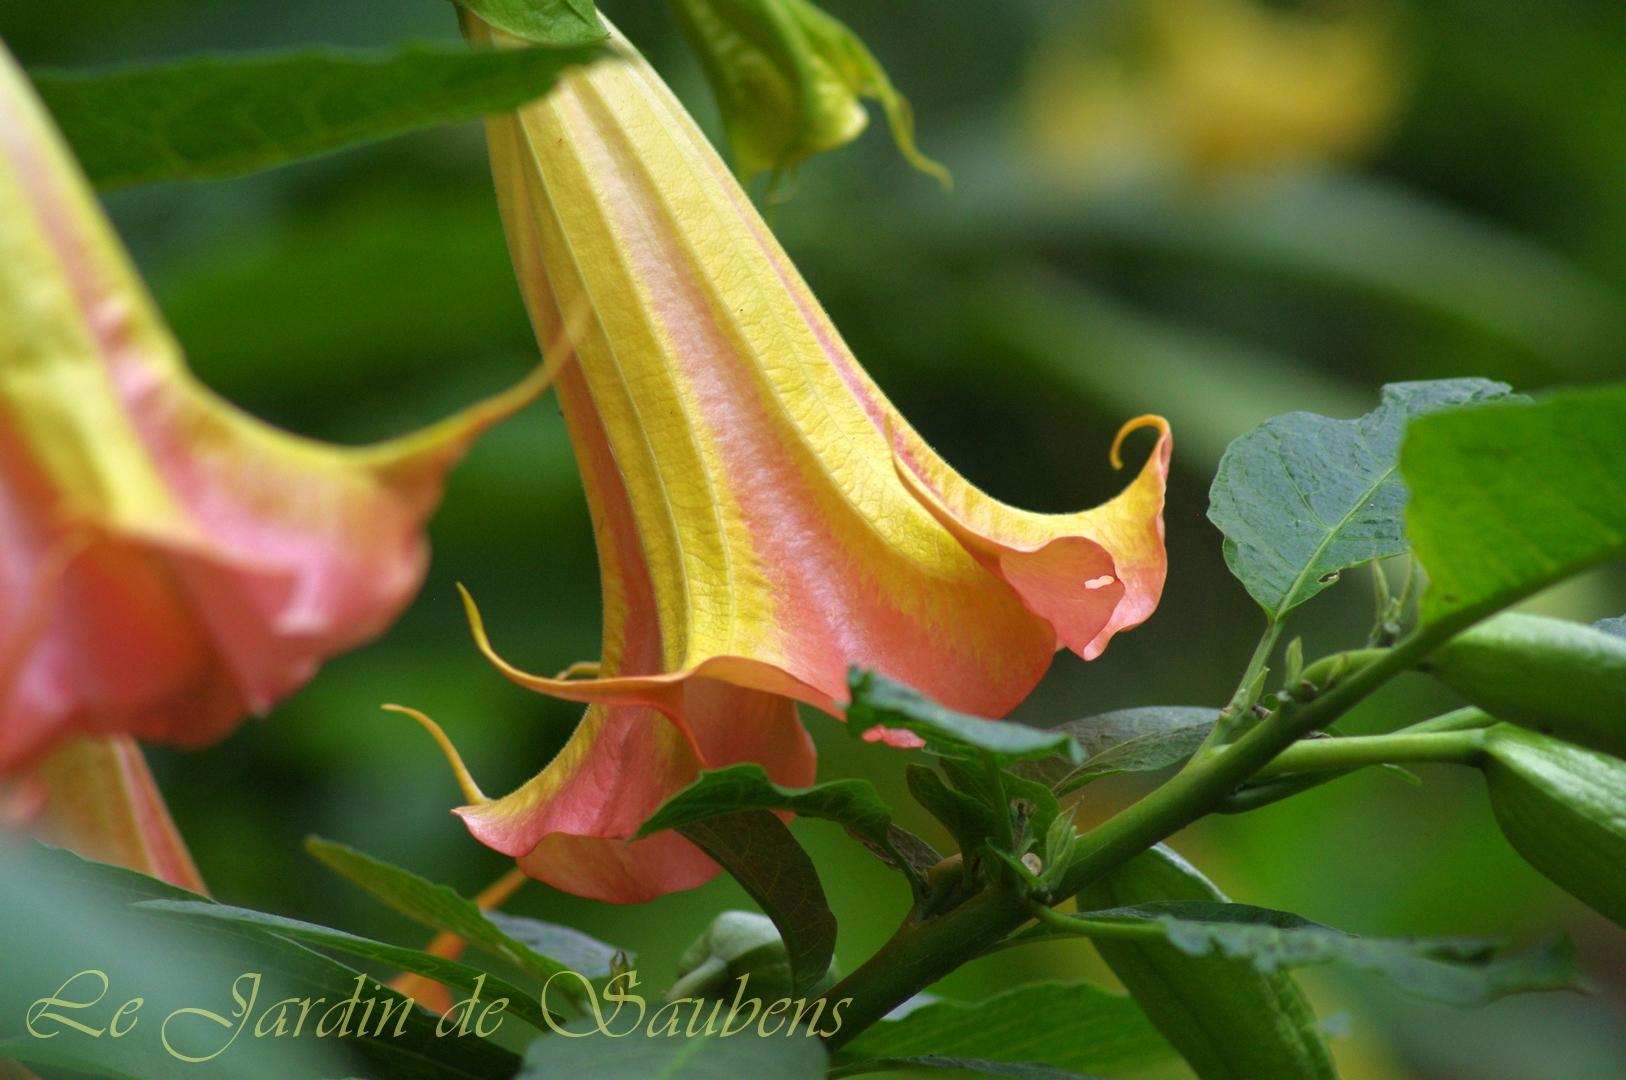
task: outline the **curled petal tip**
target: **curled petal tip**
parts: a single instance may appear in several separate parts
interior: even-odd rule
[[[472,777],[455,746],[439,725],[424,713],[413,708],[396,704],[385,704],[380,707],[386,711],[403,714],[417,721],[431,736],[444,754],[464,797],[472,807],[491,801],[481,790]]]
[[[1114,438],[1109,454],[1109,460],[1112,468],[1120,471],[1123,467],[1121,449],[1124,442],[1129,435],[1144,428],[1155,427],[1160,433],[1160,438],[1168,438],[1171,434],[1170,426],[1164,417],[1154,414],[1143,414],[1124,423]]]

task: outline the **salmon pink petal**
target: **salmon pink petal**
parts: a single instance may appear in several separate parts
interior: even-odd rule
[[[0,772],[38,759],[73,733],[120,733],[190,745],[220,738],[248,712],[262,712],[308,679],[322,660],[381,633],[415,594],[428,559],[423,527],[440,497],[445,474],[481,432],[539,395],[550,373],[543,368],[519,385],[419,434],[363,449],[324,445],[273,430],[218,399],[194,379],[92,194],[20,72],[0,50],[0,331]]]

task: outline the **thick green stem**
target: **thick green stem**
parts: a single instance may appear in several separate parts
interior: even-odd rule
[[[1483,750],[1484,736],[1479,729],[1460,731],[1411,733],[1309,740],[1290,745],[1254,775],[1263,779],[1290,774],[1349,769],[1380,764],[1410,762],[1472,763]]]
[[[840,1029],[825,1039],[831,1050],[842,1046],[907,999],[994,946],[1029,919],[1026,898],[1019,892],[1003,886],[983,891],[947,913],[920,922],[914,912],[883,947],[824,996],[833,1002],[849,999]]]

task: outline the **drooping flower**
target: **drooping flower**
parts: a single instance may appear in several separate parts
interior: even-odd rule
[[[26,766],[72,735],[120,733],[190,746],[224,736],[246,713],[262,711],[307,680],[322,659],[381,633],[417,590],[427,560],[422,525],[439,500],[444,475],[478,434],[540,393],[543,374],[420,433],[364,449],[335,447],[285,435],[235,410],[196,383],[79,170],[10,56],[0,49],[0,773]]]
[[[672,832],[623,843],[662,800],[705,768],[756,760],[782,784],[812,780],[813,751],[793,712],[793,700],[841,715],[849,664],[873,667],[961,711],[1001,717],[1032,689],[1061,645],[1090,658],[1153,611],[1165,576],[1161,513],[1170,442],[1162,420],[1144,416],[1124,428],[1159,427],[1157,446],[1135,480],[1111,503],[1073,515],[1035,515],[995,502],[958,476],[911,430],[856,362],[732,176],[655,73],[617,36],[611,57],[567,75],[547,98],[487,124],[496,185],[517,272],[540,340],[557,341],[567,316],[587,312],[555,384],[593,512],[604,584],[603,656],[591,678],[528,675],[497,657],[470,602],[478,643],[515,683],[590,706],[574,736],[538,776],[504,799],[486,799],[451,754],[471,803],[459,811],[474,835],[542,880],[580,894],[627,902],[702,883],[718,868]],[[475,42],[510,43],[471,18],[467,31]]]
[[[199,893],[207,890],[157,788],[138,743],[127,736],[75,737],[48,754],[38,765],[20,775],[0,781],[0,804],[10,795],[17,810],[10,818],[0,812],[0,824],[23,830],[89,858],[135,870]]]

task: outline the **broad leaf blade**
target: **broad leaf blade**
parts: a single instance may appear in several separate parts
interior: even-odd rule
[[[1158,902],[1078,914],[1080,923],[1131,924],[1156,928],[1172,946],[1189,956],[1247,960],[1262,973],[1329,963],[1382,975],[1418,997],[1460,1006],[1482,1005],[1513,992],[1578,988],[1573,949],[1565,942],[1555,942],[1524,954],[1500,954],[1495,942],[1479,939],[1390,939],[1357,937],[1286,912],[1240,904],[1199,901],[1195,902]]]
[[[1507,395],[1506,385],[1475,379],[1390,384],[1385,387],[1379,408],[1355,420],[1337,420],[1301,411],[1274,418],[1233,442],[1223,457],[1210,492],[1209,518],[1224,534],[1227,565],[1274,623],[1337,579],[1339,571],[1408,550],[1402,516],[1406,495],[1397,471],[1397,454],[1407,422],[1412,417]]]
[[[793,980],[799,993],[812,989],[828,971],[834,954],[836,923],[811,860],[783,823],[769,810],[745,810],[690,822],[679,828],[680,833],[723,866],[761,907],[780,931],[790,963]]]
[[[857,738],[877,727],[911,732],[923,740],[927,749],[940,754],[973,757],[988,754],[1004,764],[1061,755],[1074,762],[1082,759],[1082,752],[1072,737],[1064,732],[1034,728],[1025,725],[977,717],[944,708],[903,685],[871,672],[855,669],[849,675],[851,702],[847,710],[847,728]]]
[[[642,1026],[620,1037],[591,1033],[591,1029],[581,1029],[579,1037],[548,1037],[531,1043],[523,1067],[514,1080],[556,1080],[561,1077],[590,1077],[594,1080],[753,1080],[758,1077],[791,1080],[825,1080],[827,1055],[820,1040],[798,1033],[764,1037],[748,1022],[723,1031],[724,1017],[718,1017],[718,1036],[683,1036],[693,1010],[701,1010],[695,1031],[702,1030],[711,1010],[710,1002],[666,1006],[678,1026],[668,1038],[665,1025],[656,1029],[662,1034],[648,1035]]]
[[[507,981],[460,962],[414,949],[374,940],[332,928],[253,910],[207,902],[167,900],[151,900],[137,905],[140,909],[169,914],[184,919],[211,920],[246,929],[258,930],[320,948],[325,948],[424,976],[469,995],[479,993],[481,1001],[509,1000],[505,1011],[545,1033],[548,1029],[538,998]]]
[[[1074,1072],[1115,1074],[1169,1059],[1174,1051],[1131,999],[1086,983],[1050,983],[1028,984],[976,1003],[941,1001],[919,1007],[900,1019],[881,1021],[855,1039],[839,1055],[838,1068],[862,1061],[949,1058],[1022,1065],[1045,1065]]]
[[[227,58],[206,56],[152,67],[125,68],[99,73],[36,69],[29,74],[90,179],[101,189],[164,180],[236,176],[430,126],[465,121],[514,108],[545,93],[567,67],[591,59],[598,50],[586,47],[478,52],[454,46],[410,45],[386,53],[313,49]]]
[[[891,866],[907,874],[916,885],[922,880],[917,864],[921,854],[916,838],[892,824],[890,811],[869,780],[844,779],[798,789],[775,784],[761,766],[748,763],[704,772],[693,784],[669,798],[640,828],[637,838],[741,809],[776,810],[836,822]]]
[[[605,40],[607,33],[598,17],[592,0],[453,0],[492,26],[518,38],[539,44],[558,46],[582,45]]]
[[[871,1059],[832,1069],[830,1073],[832,1080],[875,1072],[885,1071],[944,1070],[958,1073],[967,1072],[1016,1080],[1101,1080],[1101,1078],[1034,1062],[1007,1062],[928,1055],[894,1059]]]
[[[1474,409],[1419,418],[1409,426],[1400,466],[1413,495],[1405,516],[1413,548],[1431,578],[1422,602],[1423,620],[1470,619],[1491,613],[1560,580],[1626,552],[1626,385],[1555,393],[1537,402],[1490,403]]]
[[[179,1063],[156,1037],[98,1038],[9,1036],[30,1002],[76,971],[95,966],[110,977],[109,998],[145,997],[139,1020],[155,1026],[178,1009],[207,1009],[227,1018],[233,1013],[234,990],[254,999],[252,1026],[271,1012],[266,1031],[274,1031],[276,1003],[288,998],[313,1000],[312,1024],[354,993],[360,1000],[347,1036],[323,1038],[244,1037],[234,1041],[203,1071],[245,1080],[283,1080],[290,1076],[380,1075],[405,1080],[506,1080],[519,1062],[514,1055],[474,1036],[440,1038],[435,1035],[436,1018],[355,969],[265,929],[144,910],[143,900],[213,906],[206,899],[128,870],[83,860],[61,849],[7,847],[0,840],[0,947],[7,959],[7,978],[0,981],[0,1047],[4,1053],[72,1074],[170,1080],[193,1065]],[[195,1012],[179,1017],[165,1031],[170,1046],[199,1057],[225,1046],[230,1030]],[[299,1011],[297,1004],[287,1020],[290,1031]],[[368,999],[375,1004],[362,1022]]]
[[[1071,734],[1085,751],[1084,763],[1075,766],[1055,760],[1022,763],[1016,770],[1019,774],[1048,783],[1060,794],[1071,792],[1095,779],[1121,772],[1154,771],[1184,761],[1198,748],[1219,715],[1217,709],[1194,706],[1153,706],[1114,711],[1064,723],[1054,730]]]
[[[858,779],[837,780],[800,789],[776,785],[759,764],[741,764],[702,773],[694,783],[669,798],[640,828],[637,838],[721,814],[746,809],[778,810],[837,822],[855,834],[881,844],[889,843],[887,831],[891,821],[890,812],[871,782]]]
[[[544,954],[508,932],[479,907],[447,886],[435,884],[413,873],[337,843],[310,836],[305,847],[320,862],[398,912],[434,930],[456,934],[472,944],[505,959],[542,980],[573,968],[557,958]]]
[[[1281,971],[1265,974],[1246,961],[1193,957],[1155,937],[1151,940],[1096,940],[1095,947],[1159,1030],[1172,1042],[1200,1076],[1250,1080],[1254,1077],[1276,1076],[1328,1080],[1337,1077],[1333,1062],[1310,1006],[1290,974]],[[1081,908],[1106,908],[1167,901],[1225,902],[1216,887],[1172,851],[1161,846],[1142,853],[1078,894]]]

